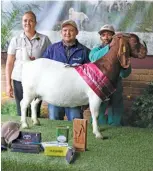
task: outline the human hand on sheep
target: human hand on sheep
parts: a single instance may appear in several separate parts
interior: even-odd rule
[[[34,59],[35,61],[35,57],[33,56],[29,56],[29,59],[33,61]]]

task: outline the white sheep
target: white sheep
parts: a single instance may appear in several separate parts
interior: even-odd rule
[[[26,118],[26,112],[28,105],[32,102],[32,119],[34,124],[39,124],[36,113],[36,104],[41,100],[45,101],[52,104],[56,106],[69,107],[73,107],[85,105],[89,104],[90,109],[92,117],[93,132],[97,138],[102,138],[102,134],[98,131],[97,119],[99,111],[100,106],[102,101],[100,97],[96,94],[78,73],[75,68],[67,67],[62,63],[48,59],[42,58],[36,60],[24,63],[22,74],[23,96],[21,103],[21,113],[22,113],[21,117],[22,127],[27,129],[28,125]],[[127,39],[128,38],[124,39],[124,37],[118,38],[116,35],[116,43],[112,42],[112,46],[108,54],[102,58],[95,62],[95,64],[100,66],[100,69],[104,71],[106,75],[110,78],[117,77],[119,74],[121,66],[121,62],[123,62],[122,66],[128,67],[124,63],[127,62],[124,57],[128,56],[130,52],[129,50],[125,51],[125,47],[129,46]],[[111,55],[111,64],[116,67],[112,67],[112,71],[107,73],[105,68],[105,72],[103,69],[102,65],[98,65],[102,62],[107,66],[107,62],[110,62],[107,55]],[[140,55],[139,49],[140,51],[140,45],[138,50],[137,48],[137,52],[139,52],[139,56],[143,57],[147,54],[143,51]],[[26,59],[27,54],[25,48],[23,51]],[[136,57],[136,49],[133,48],[135,57]],[[115,48],[116,45],[119,50],[119,52]],[[121,47],[123,47],[124,51],[124,55]],[[121,46],[117,45],[122,42]],[[121,42],[119,39],[123,39]],[[112,56],[111,53],[115,53]],[[36,98],[33,102],[31,101]],[[122,44],[125,43],[125,46]]]
[[[31,106],[32,112],[32,120],[34,124],[39,124],[36,113],[36,109],[35,102],[39,104],[39,100],[42,100],[57,106],[68,107],[72,107],[86,105],[90,102],[90,109],[93,114],[94,112],[93,121],[93,133],[96,134],[96,137],[102,137],[98,130],[97,126],[97,122],[96,118],[97,118],[100,105],[102,101],[79,75],[74,68],[69,67],[65,67],[64,64],[59,62],[48,59],[41,58],[36,60],[29,63],[24,64],[23,69],[22,78],[23,78],[22,82],[23,88],[23,99],[21,102],[21,109],[22,113],[21,117],[22,127],[27,128],[28,127],[26,119],[26,113],[27,107],[31,102],[34,98],[39,97],[33,101]]]
[[[80,29],[84,29],[83,27],[83,23],[86,21],[87,23],[89,20],[88,16],[84,13],[83,12],[79,12],[75,11],[73,8],[70,8],[69,11],[69,19],[74,20],[77,24],[78,22],[78,25]]]

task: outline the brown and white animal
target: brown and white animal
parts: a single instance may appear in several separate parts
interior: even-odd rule
[[[70,107],[80,106],[89,104],[93,122],[93,132],[97,138],[102,138],[102,134],[98,131],[97,119],[99,111],[99,108],[102,102],[102,100],[90,87],[86,82],[78,73],[75,68],[69,67],[65,67],[63,63],[58,62],[51,60],[42,58],[34,61],[26,62],[23,67],[22,75],[23,95],[23,99],[21,102],[21,110],[22,114],[21,117],[22,127],[27,129],[28,125],[26,118],[26,111],[29,105],[32,101],[32,118],[33,124],[39,124],[36,113],[36,104],[40,101],[38,100],[43,100],[47,102],[57,106]],[[93,63],[103,74],[107,76],[111,83],[115,86],[117,78],[119,75],[121,68],[127,68],[130,64],[130,57],[140,58],[144,58],[146,56],[147,50],[145,46],[139,42],[139,38],[136,36],[136,42],[132,41],[132,36],[136,35],[127,35],[119,34],[120,35],[115,35],[110,46],[110,51],[102,58]]]

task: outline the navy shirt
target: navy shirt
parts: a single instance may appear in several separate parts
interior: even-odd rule
[[[89,55],[90,49],[89,49],[85,46],[80,43],[76,40],[76,43],[72,46],[70,47],[69,51],[69,55],[67,56],[66,50],[65,46],[62,41],[55,43],[49,46],[48,47],[43,54],[43,57],[46,58],[50,59],[64,63],[69,64],[73,64],[75,63],[82,64],[90,62],[89,57]]]

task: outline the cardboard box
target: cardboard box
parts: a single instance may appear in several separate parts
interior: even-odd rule
[[[42,145],[44,149],[44,154],[48,156],[66,156],[66,154],[68,150],[68,144],[66,143],[50,142],[47,142],[45,143],[46,142],[42,143]]]
[[[87,120],[85,119],[74,119],[73,122],[73,147],[74,147],[76,151],[85,151],[87,146]]]
[[[11,151],[13,152],[17,152],[32,153],[39,153],[41,150],[40,143],[41,145],[41,133],[39,132],[26,132],[20,131],[19,137],[12,142],[11,147]]]
[[[56,129],[56,137],[58,142],[63,142],[64,143],[68,142],[69,128],[68,126],[57,126]]]

